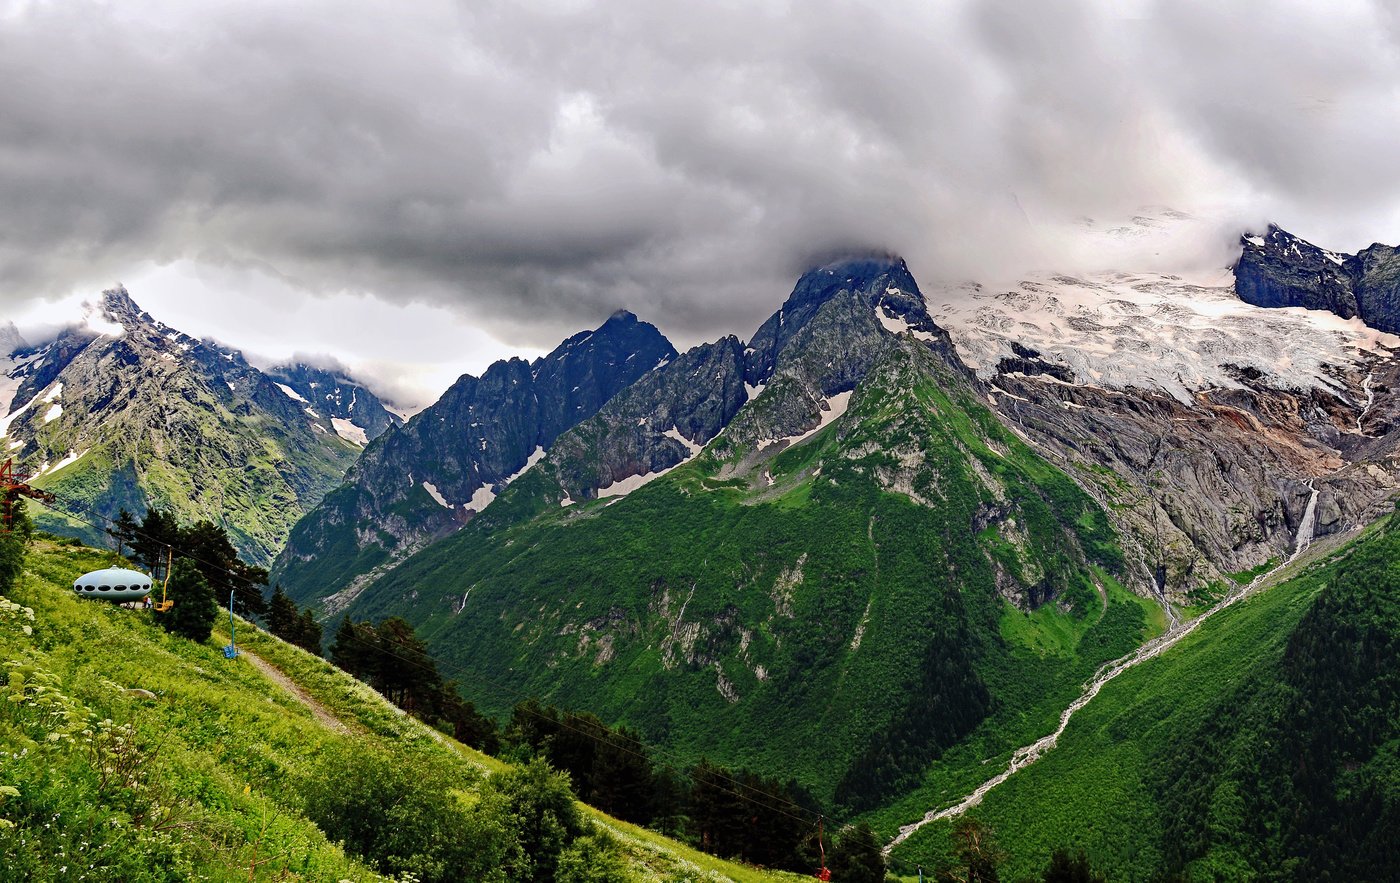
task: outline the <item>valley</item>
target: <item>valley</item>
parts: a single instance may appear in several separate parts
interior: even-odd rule
[[[1316,559],[1367,554],[1398,488],[1399,338],[1317,310],[1247,305],[1226,285],[1147,276],[1033,279],[1010,291],[925,294],[899,257],[861,254],[812,268],[746,343],[733,335],[679,353],[656,328],[624,310],[532,362],[508,359],[460,380],[436,403],[403,423],[353,380],[300,365],[260,373],[233,351],[187,340],[111,295],[108,314],[127,317],[119,347],[147,340],[200,413],[266,421],[257,407],[281,414],[278,432],[328,445],[304,510],[282,509],[286,543],[270,570],[292,608],[320,618],[324,647],[388,621],[421,641],[421,651],[487,719],[516,720],[526,699],[619,728],[665,770],[705,770],[710,763],[783,786],[838,827],[868,822],[894,869],[949,866],[964,819],[996,832],[1017,874],[1039,872],[1055,849],[1083,848],[1095,866],[1138,880],[1167,868],[1206,867],[1223,852],[1172,853],[1147,830],[1128,853],[1071,825],[1052,830],[1018,807],[1028,788],[1102,788],[1066,765],[1101,763],[1083,752],[1085,724],[1122,705],[1122,685],[1234,644],[1240,614],[1318,584]],[[11,356],[10,446],[30,462],[58,444],[30,413],[48,422],[107,412],[83,403],[110,339],[76,336]],[[95,535],[111,504],[167,508],[187,520],[235,511],[201,476],[233,476],[226,467],[193,470],[198,506],[181,508],[144,465],[125,497],[73,491],[78,468],[106,468],[103,440],[34,478]],[[1131,773],[1146,807],[1172,804],[1153,767],[1169,761],[1147,742]],[[1302,833],[1242,847],[1294,851]],[[1241,665],[1273,665],[1244,642]],[[188,368],[159,340],[196,355]],[[240,546],[257,563],[269,544]],[[222,401],[250,388],[250,406]],[[41,510],[40,528],[66,529]],[[259,535],[230,522],[235,539]]]

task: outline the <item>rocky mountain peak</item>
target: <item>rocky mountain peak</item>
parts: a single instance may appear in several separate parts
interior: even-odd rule
[[[808,270],[800,278],[782,307],[757,330],[750,341],[745,380],[752,385],[762,384],[772,375],[781,352],[828,303],[843,295],[855,297],[889,328],[907,328],[922,332],[941,333],[927,312],[919,287],[902,258],[891,254],[868,253],[843,256]]]
[[[889,287],[906,287],[916,292],[918,288],[902,258],[891,254],[858,254],[844,256],[812,268],[801,276],[783,307],[784,311],[823,303],[842,290],[873,291],[883,282]]]
[[[1359,317],[1371,327],[1394,333],[1400,330],[1400,258],[1393,247],[1375,244],[1354,255],[1323,249],[1270,223],[1264,234],[1247,234],[1241,237],[1241,255],[1234,267],[1237,295],[1247,303],[1264,307],[1300,307],[1330,311],[1343,318]]]
[[[119,283],[116,287],[102,291],[101,310],[105,317],[129,329],[133,326],[153,323],[152,318],[136,304],[125,287]]]
[[[538,461],[562,433],[595,414],[614,397],[677,356],[677,351],[656,327],[621,309],[596,329],[577,333],[531,364],[517,358],[495,362],[481,376],[463,375],[439,400],[396,429],[371,442],[343,485],[297,526],[275,568],[278,578],[298,597],[329,582],[339,587],[356,574],[349,570],[328,576],[319,561],[328,548],[354,548],[357,559],[348,564],[362,567],[407,554],[426,541],[456,530],[480,512],[520,474]]]

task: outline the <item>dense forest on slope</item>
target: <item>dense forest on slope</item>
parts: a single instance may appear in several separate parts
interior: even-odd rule
[[[1400,766],[1395,763],[1400,727],[1396,673],[1400,666],[1400,529],[1393,518],[1323,561],[1286,570],[1283,581],[1214,617],[1173,649],[1114,680],[1074,718],[1055,749],[993,791],[969,814],[995,832],[1006,854],[1005,876],[1034,872],[1060,846],[1080,848],[1114,880],[1147,880],[1175,874],[1191,880],[1392,879],[1396,874],[1392,845],[1400,839]],[[950,823],[927,826],[899,848],[895,855],[933,867],[952,861],[955,846]],[[916,814],[880,813],[877,827],[889,834]]]
[[[1220,694],[1200,722],[1171,740],[1153,770],[1164,822],[1163,849],[1168,866],[1189,869],[1195,877],[1220,877],[1255,868],[1266,879],[1358,880],[1400,878],[1400,701],[1400,530],[1392,519],[1382,536],[1361,546],[1328,576],[1325,586],[1289,636],[1280,660],[1254,670],[1236,689]]]

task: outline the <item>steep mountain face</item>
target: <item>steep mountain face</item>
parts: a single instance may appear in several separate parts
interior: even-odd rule
[[[1400,332],[1400,257],[1394,247],[1376,243],[1355,255],[1340,254],[1319,248],[1271,224],[1264,236],[1249,235],[1241,239],[1243,250],[1235,267],[1236,289],[1240,298],[1248,303],[1269,308],[1299,306],[1309,309],[1327,310],[1343,318],[1359,317],[1369,326],[1391,333]]]
[[[1129,584],[1139,591],[1152,590],[1177,605],[1197,606],[1221,594],[1237,574],[1283,558],[1292,550],[1312,488],[1318,490],[1318,535],[1342,532],[1376,518],[1400,484],[1396,412],[1400,338],[1322,310],[1273,310],[1246,303],[1223,272],[1197,280],[1159,274],[1052,275],[1032,277],[1006,290],[951,286],[929,294],[936,320],[949,329],[960,355],[988,385],[989,401],[1016,432],[1070,471],[1111,513],[1127,552]],[[1258,246],[1247,241],[1235,275],[1246,274]],[[1327,291],[1334,276],[1312,274],[1317,292]]]
[[[529,480],[507,495],[512,501],[545,498],[550,504],[624,495],[696,456],[704,446],[721,435],[718,451],[725,457],[739,450],[772,452],[813,433],[843,413],[853,388],[868,372],[890,334],[905,331],[950,353],[946,335],[929,318],[916,284],[902,260],[887,256],[863,256],[833,262],[804,274],[783,306],[759,328],[746,348],[735,336],[698,346],[621,393],[596,415],[562,436]],[[516,517],[513,502],[506,505],[497,518]]]
[[[619,392],[678,355],[655,327],[622,310],[594,331],[577,334],[532,364],[516,358],[494,364],[479,378],[464,374],[436,403],[370,444],[343,484],[296,527],[272,574],[298,599],[342,590],[378,567],[401,558],[428,541],[458,529],[488,505],[518,474],[535,463],[565,430],[590,417]]]
[[[20,334],[13,322],[8,321],[0,325],[0,353],[9,354],[28,345]]]
[[[1106,514],[1075,483],[1003,427],[985,404],[985,388],[957,360],[900,260],[862,258],[810,272],[747,349],[732,337],[697,348],[648,375],[557,440],[542,461],[506,489],[479,519],[326,605],[360,616],[404,615],[433,637],[432,650],[457,673],[470,675],[474,700],[499,713],[527,694],[638,726],[648,740],[680,752],[795,775],[826,798],[855,807],[879,802],[915,782],[927,763],[981,727],[1024,717],[1014,684],[1069,690],[1100,662],[1138,642],[1147,629],[1151,604],[1126,594],[1109,575],[1122,565]],[[1045,629],[1065,638],[1053,658],[1036,649]]]
[[[257,561],[269,561],[297,519],[338,480],[359,449],[337,435],[330,417],[288,394],[234,350],[184,335],[145,314],[121,288],[103,292],[104,319],[121,327],[120,336],[70,329],[42,348],[21,350],[11,357],[8,377],[15,391],[0,427],[5,452],[17,459],[21,469],[38,475],[34,482],[82,508],[79,518],[112,517],[123,507],[139,513],[151,505],[171,509],[183,519],[207,518],[225,526],[241,551]],[[44,527],[95,538],[99,528],[39,510],[36,514]]]
[[[402,424],[402,418],[388,410],[380,399],[363,385],[344,373],[315,367],[302,363],[276,366],[265,373],[291,397],[304,402],[314,410],[324,412],[339,436],[363,447],[392,427]]]

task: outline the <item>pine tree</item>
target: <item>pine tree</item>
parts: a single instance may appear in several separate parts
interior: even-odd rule
[[[489,754],[495,755],[500,748],[496,721],[478,711],[472,702],[464,700],[458,692],[455,682],[448,682],[443,685],[438,714],[451,727],[454,739]]]
[[[240,559],[225,529],[207,520],[202,520],[189,527],[179,529],[173,545],[193,559],[219,598],[227,598],[232,592],[235,611],[244,616],[263,616],[268,608],[262,592],[268,577],[266,569],[247,564]]]
[[[208,641],[218,614],[218,608],[212,589],[194,564],[186,559],[177,559],[174,564],[168,588],[169,595],[175,602],[171,610],[163,614],[157,614],[157,621],[170,632],[200,642]]]
[[[295,626],[291,643],[315,655],[320,656],[322,652],[321,644],[323,633],[321,624],[314,617],[312,611],[309,607],[304,609],[296,619]]]
[[[165,573],[170,549],[179,543],[179,527],[173,515],[168,515],[158,509],[152,509],[147,512],[130,543],[132,558],[152,573],[153,577],[168,578],[169,574]]]
[[[953,830],[954,854],[965,869],[965,877],[960,866],[956,875],[947,877],[947,879],[965,881],[969,883],[999,883],[998,867],[1006,856],[997,845],[993,830],[978,820],[965,816],[956,823]]]
[[[411,625],[401,617],[389,617],[373,628],[376,636],[374,673],[370,682],[401,708],[411,712],[421,710],[441,685],[441,679],[423,641],[418,638]]]
[[[369,622],[354,623],[347,614],[342,619],[335,634],[330,650],[330,658],[333,663],[348,673],[360,680],[373,683],[376,673],[377,637],[374,629]]]
[[[132,545],[136,537],[138,527],[134,517],[130,511],[123,507],[119,511],[118,515],[113,524],[106,532],[116,543],[116,551],[119,556],[123,555],[127,547]]]
[[[269,630],[273,635],[293,643],[293,635],[297,632],[298,610],[296,605],[278,583],[267,605],[266,622]]]

